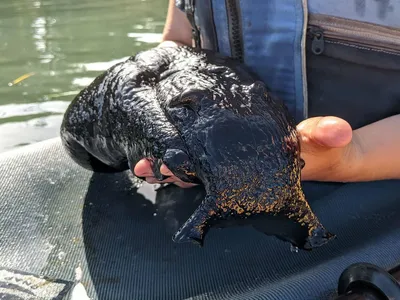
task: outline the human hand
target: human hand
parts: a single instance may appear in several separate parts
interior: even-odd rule
[[[171,176],[163,181],[159,181],[155,178],[151,168],[151,163],[150,161],[146,159],[142,159],[135,166],[133,171],[136,176],[141,177],[145,177],[147,182],[151,184],[158,183],[173,183],[178,186],[182,188],[187,188],[195,186],[197,184],[195,184],[184,182],[177,177],[169,170],[165,164],[161,164],[160,170],[161,174],[165,175],[166,176]]]
[[[357,169],[361,154],[355,138],[354,138],[352,129],[348,122],[340,118],[328,116],[330,117],[315,117],[307,119],[298,124],[297,129],[300,135],[301,147],[301,156],[305,162],[305,166],[302,170],[302,180],[305,181],[311,180],[316,181],[338,181],[340,182],[351,181]]]
[[[298,125],[297,129],[300,135],[301,151],[301,156],[305,162],[305,166],[302,170],[302,180],[307,181],[311,180],[316,181],[351,181],[353,175],[358,165],[360,154],[359,148],[353,136],[353,132],[351,127],[345,120],[335,117],[314,117],[305,120]],[[173,183],[182,188],[188,188],[197,185],[184,182],[178,178],[163,164],[160,169],[161,174],[171,177],[163,181],[159,181],[155,178],[151,168],[151,163],[147,159],[143,159],[136,164],[134,171],[135,175],[141,177],[145,177],[148,183]]]

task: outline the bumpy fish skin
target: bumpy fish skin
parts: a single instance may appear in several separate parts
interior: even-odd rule
[[[157,47],[141,52],[125,61],[114,66],[99,76],[73,100],[65,114],[61,130],[62,141],[69,155],[80,165],[96,172],[118,172],[132,168],[141,159],[147,157],[153,159],[153,170],[159,179],[163,178],[159,171],[162,161],[177,176],[186,182],[203,183],[207,195],[202,203],[174,236],[174,241],[179,242],[193,241],[202,245],[209,228],[237,224],[249,224],[268,235],[274,235],[301,249],[310,250],[326,243],[336,236],[326,230],[312,211],[306,200],[300,184],[300,175],[304,162],[300,157],[300,145],[295,123],[282,102],[271,95],[265,85],[243,65],[232,59],[210,51],[183,47]]]

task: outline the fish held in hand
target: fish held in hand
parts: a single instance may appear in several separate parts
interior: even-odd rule
[[[199,206],[173,237],[176,242],[194,241],[202,246],[209,228],[247,224],[268,235],[274,235],[301,249],[310,250],[326,243],[336,236],[324,228],[308,204],[301,186],[301,172],[304,162],[300,156],[300,142],[294,121],[284,104],[273,96],[262,82],[242,64],[233,59],[214,52],[182,46],[178,47],[157,47],[141,52],[125,61],[115,65],[99,76],[76,96],[66,111],[61,128],[61,136],[64,147],[73,160],[82,166],[95,172],[119,172],[133,168],[141,158],[150,158],[156,179],[166,179],[160,172],[160,167],[163,162],[177,177],[186,182],[204,184],[206,197]]]

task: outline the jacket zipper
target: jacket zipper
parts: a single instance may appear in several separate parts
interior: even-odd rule
[[[364,23],[357,21],[328,16],[314,15],[309,19],[308,34],[312,39],[311,49],[314,54],[319,55],[324,52],[325,43],[339,43],[347,46],[364,48],[372,51],[385,52],[396,55],[400,55],[400,29],[390,28],[373,24]]]
[[[239,61],[243,62],[243,54],[242,35],[242,31],[240,15],[239,11],[240,7],[240,0],[225,0],[227,11],[228,25],[229,35],[231,50],[231,56]]]
[[[195,19],[195,0],[187,0],[189,1],[185,1],[185,9],[187,17],[192,27],[192,36],[194,43],[194,47],[199,49],[200,47],[201,49],[201,43],[200,32],[196,24]]]
[[[314,54],[319,55],[323,53],[324,51],[325,42],[324,37],[324,32],[321,28],[314,26],[308,26],[308,35],[312,38],[311,49]]]

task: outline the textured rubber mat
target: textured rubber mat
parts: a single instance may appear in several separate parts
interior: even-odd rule
[[[334,295],[339,275],[351,263],[363,261],[389,268],[400,263],[400,181],[389,181],[355,184],[304,184],[305,191],[312,207],[326,227],[337,235],[337,239],[322,247],[311,252],[292,252],[289,245],[273,237],[266,236],[250,228],[240,227],[211,230],[202,248],[189,244],[174,244],[171,239],[173,232],[187,219],[204,195],[201,188],[185,189],[169,186],[155,191],[152,186],[144,185],[136,189],[128,172],[114,175],[93,174],[80,168],[65,155],[57,138],[0,155],[0,296],[17,294],[17,274],[32,274],[36,282],[55,283],[47,291],[25,283],[31,298],[3,298],[8,299],[67,299],[75,278],[75,270],[80,264],[83,274],[82,283],[92,299],[330,299]]]

